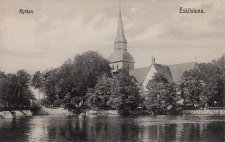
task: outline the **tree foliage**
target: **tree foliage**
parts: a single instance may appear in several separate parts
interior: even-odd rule
[[[209,106],[213,106],[217,107],[220,106],[224,106],[224,97],[225,89],[224,91],[225,85],[225,74],[224,69],[216,65],[212,62],[213,63],[205,63],[199,64],[201,71],[202,74],[204,75],[205,87],[209,89],[208,93],[212,92],[211,95],[211,96],[207,102]],[[207,96],[209,96],[208,94]]]
[[[132,77],[130,76],[129,75],[127,70],[121,70],[111,78],[103,74],[103,75],[99,77],[98,82],[94,88],[90,90],[88,97],[87,105],[93,108],[98,108],[102,109],[111,108],[119,110],[123,113],[128,110],[136,108],[139,104],[140,102],[139,89],[137,85],[132,81]]]
[[[195,69],[195,70],[186,71],[182,76],[182,81],[181,79],[180,86],[181,96],[184,100],[184,105],[188,106],[192,106],[192,108],[198,108],[204,106],[207,102],[212,96],[215,90],[212,90],[213,84],[208,84],[204,78],[204,74],[203,74],[199,71]]]
[[[146,108],[154,113],[157,113],[161,114],[165,111],[173,111],[177,109],[178,103],[177,103],[180,99],[180,98],[176,91],[176,84],[172,82],[171,82],[161,74],[160,73],[156,73],[148,83],[147,86],[147,88],[149,91],[147,95],[147,97],[145,101]]]
[[[111,88],[112,78],[109,77],[105,74],[101,74],[103,75],[99,76],[98,81],[95,87],[91,89],[89,89],[87,96],[87,105],[92,108],[95,109],[105,109],[109,108],[108,102],[111,96]]]
[[[140,97],[139,93],[139,89],[138,87],[132,79],[131,75],[130,77],[128,71],[123,69],[113,76],[111,91],[112,94],[111,95],[109,102],[109,104],[112,108],[117,109],[133,109],[137,107],[139,105],[141,97]]]
[[[10,98],[30,99],[35,99],[34,95],[29,86],[30,84],[30,75],[24,70],[20,70],[16,72],[18,73],[13,73],[5,74],[4,72],[0,72],[0,95],[1,97]]]
[[[182,97],[184,99],[184,103],[187,105],[192,106],[196,108],[200,108],[200,107],[204,108],[210,106],[223,106],[224,94],[224,76],[223,72],[219,67],[212,63],[206,63],[208,64],[203,63],[205,64],[199,64],[200,70],[192,70],[188,71],[183,74],[180,86]]]
[[[73,60],[70,59],[65,62],[61,67],[44,71],[46,72],[40,73],[39,71],[34,74],[32,81],[32,85],[39,90],[45,94],[47,102],[52,105],[53,105],[54,100],[58,100],[58,102],[71,103],[77,106],[77,107],[84,106],[86,99],[86,95],[88,88],[92,88],[97,84],[98,76],[103,73],[110,74],[111,69],[109,65],[109,61],[105,59],[100,55],[96,52],[92,51],[88,51],[80,55],[80,54],[76,55]]]

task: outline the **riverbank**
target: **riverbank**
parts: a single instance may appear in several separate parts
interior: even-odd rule
[[[207,110],[182,110],[177,114],[180,115],[218,115],[225,116],[225,109],[209,109]],[[73,111],[68,111],[67,109],[61,108],[55,108],[57,109],[42,107],[36,115],[75,115]],[[119,111],[117,110],[86,110],[86,112],[83,112],[87,115],[119,115]],[[145,110],[130,110],[130,115],[151,115],[151,113],[149,111]]]
[[[221,116],[225,116],[225,109],[209,109],[207,110],[182,110],[178,113],[176,114],[179,115],[210,115]],[[119,115],[119,111],[117,110],[87,110],[86,113],[88,115]],[[130,110],[130,115],[151,115],[152,113],[146,110]],[[166,115],[173,115],[175,114],[171,114],[169,113]]]
[[[42,107],[33,115],[73,115],[75,114],[71,111],[66,110],[68,109],[60,108],[50,108]]]
[[[0,112],[0,117],[1,119],[14,118],[19,119],[23,117],[26,117],[34,115],[78,115],[73,112],[75,111],[68,111],[67,109],[61,108],[51,108],[41,107],[41,108],[34,112],[29,111],[31,110],[15,111],[4,111]],[[178,115],[202,115],[221,116],[225,116],[225,109],[209,109],[207,110],[181,110],[179,114],[178,112]],[[84,109],[81,114],[83,115],[120,115],[119,111],[117,110],[86,110],[86,113]],[[131,110],[130,113],[130,115],[150,115],[151,113],[146,110]]]
[[[68,111],[67,109],[61,108],[50,108],[42,107],[42,108],[38,110],[38,111],[33,114],[36,115],[78,115],[73,111]],[[79,114],[81,113],[87,115],[120,115],[118,110],[93,110],[87,109],[89,110],[81,110],[81,112]],[[130,114],[133,115],[142,115],[151,114],[146,110],[130,110]]]
[[[86,114],[89,115],[120,115],[119,110],[86,110]],[[145,115],[148,114],[146,115],[151,114],[148,110],[130,110],[129,113],[130,111],[130,115]]]
[[[207,110],[182,110],[181,113],[183,115],[214,115],[225,116],[225,109],[209,109]]]

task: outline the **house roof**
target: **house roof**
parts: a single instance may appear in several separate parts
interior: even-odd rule
[[[136,81],[140,84],[141,84],[145,81],[144,80],[146,77],[150,69],[150,67],[143,67],[145,68],[141,68],[130,70],[129,72],[130,76],[131,76],[135,77]]]
[[[169,65],[153,64],[153,65],[157,71],[159,73],[163,75],[170,81],[178,82],[181,78],[182,74],[186,71],[190,70],[191,69],[195,69],[197,63],[193,62],[189,63],[185,63],[179,64]],[[149,67],[141,68],[130,70],[129,73],[131,76],[135,77],[136,81],[138,81],[139,84],[142,84],[144,81],[151,67],[151,66]]]
[[[195,69],[197,63],[195,62],[191,62],[189,63],[184,63],[180,64],[168,65],[169,68],[172,76],[172,78],[174,82],[178,82],[181,78],[182,74],[186,71],[190,70],[191,69]]]

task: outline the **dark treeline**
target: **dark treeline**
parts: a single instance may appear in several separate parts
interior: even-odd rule
[[[6,100],[15,99],[25,100],[30,99],[35,99],[35,98],[32,91],[31,90],[29,84],[30,86],[30,80],[31,76],[24,70],[20,70],[16,72],[18,73],[13,73],[5,74],[4,72],[0,72],[0,98],[3,99],[8,99]]]
[[[145,102],[146,108],[157,113],[161,113],[171,111],[173,112],[179,109],[207,109],[210,107],[225,107],[225,101],[224,97],[225,93],[225,54],[220,59],[214,60],[210,63],[202,63],[198,64],[200,69],[196,69],[184,72],[181,79],[178,83],[171,82],[161,74],[156,74],[149,82],[147,86],[149,90],[146,101]]]
[[[129,76],[129,72],[126,70],[119,70],[116,74],[112,75],[108,60],[104,58],[96,52],[92,51],[89,51],[82,54],[78,54],[72,59],[66,60],[62,66],[42,72],[38,71],[31,77],[26,71],[20,70],[14,74],[5,74],[4,72],[0,72],[0,98],[7,98],[35,99],[33,93],[30,89],[30,85],[37,89],[44,94],[44,99],[42,99],[42,103],[47,106],[57,107],[61,105],[73,108],[112,109],[120,110],[124,113],[131,109],[143,108],[155,113],[162,114],[166,112],[176,112],[181,109],[207,109],[210,107],[225,107],[225,69],[225,54],[220,58],[209,63],[198,63],[199,69],[196,69],[184,72],[180,81],[175,83],[171,81],[161,74],[156,73],[147,85],[148,92],[145,98],[140,96],[140,91],[133,77]]]
[[[109,65],[109,61],[105,59],[100,55],[96,52],[92,51],[88,51],[80,55],[77,55],[72,59],[67,60],[61,67],[49,70],[43,72],[37,71],[32,78],[31,85],[42,92],[43,92],[44,96],[43,103],[48,106],[55,106],[65,105],[71,108],[81,108],[86,107],[96,109],[118,109],[120,110],[126,108],[128,109],[136,107],[140,101],[138,93],[139,89],[133,81],[132,83],[132,78],[129,76],[127,71],[122,70],[112,77],[111,69]]]

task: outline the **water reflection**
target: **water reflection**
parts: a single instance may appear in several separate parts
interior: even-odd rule
[[[43,142],[46,141],[60,141],[64,142],[77,141],[147,141],[215,141],[225,141],[225,125],[223,116],[161,116],[131,116],[127,117],[117,116],[89,116],[85,117],[65,116],[36,116],[25,119],[15,120],[8,119],[4,119],[0,120],[0,141],[13,141],[39,141]]]

